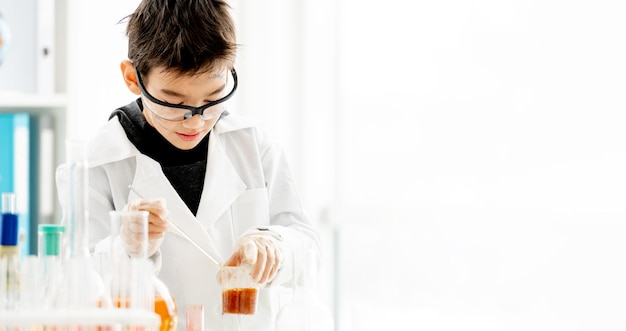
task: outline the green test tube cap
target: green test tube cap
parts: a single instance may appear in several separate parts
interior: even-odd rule
[[[60,255],[61,237],[62,233],[65,232],[66,227],[62,225],[58,224],[40,224],[38,228],[40,236],[40,253],[44,255],[51,255],[56,256]]]

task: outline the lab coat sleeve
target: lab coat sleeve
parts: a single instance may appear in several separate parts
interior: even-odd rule
[[[294,250],[313,250],[316,262],[314,266],[319,266],[321,259],[321,247],[319,235],[305,212],[294,180],[291,174],[285,153],[281,147],[260,132],[258,136],[268,195],[270,218],[270,224],[266,230],[279,236],[284,255],[283,263],[277,277],[273,280],[272,285],[280,284],[289,286],[291,280],[301,274],[304,270],[293,270],[293,257]],[[313,270],[314,275],[320,270]]]

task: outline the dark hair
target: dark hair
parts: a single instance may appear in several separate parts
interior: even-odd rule
[[[146,75],[150,69],[157,67],[164,67],[168,70],[173,70],[181,74],[192,74],[205,72],[221,67],[233,67],[237,48],[234,22],[229,12],[230,6],[223,0],[143,0],[132,15],[125,17],[128,21],[126,32],[128,39],[128,58],[132,61],[139,72]]]

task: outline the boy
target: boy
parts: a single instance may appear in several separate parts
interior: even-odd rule
[[[202,303],[205,313],[205,325],[208,330],[224,330],[221,312],[221,289],[215,277],[220,269],[166,222],[167,217],[209,252],[225,261],[224,265],[252,264],[254,278],[261,286],[256,314],[246,317],[247,329],[272,330],[278,306],[276,285],[289,281],[293,274],[289,253],[295,249],[313,249],[319,258],[319,236],[304,213],[283,152],[266,134],[246,121],[225,111],[226,101],[234,95],[238,83],[234,63],[237,48],[234,24],[226,2],[217,0],[144,0],[128,18],[128,59],[120,64],[125,85],[139,98],[129,104],[114,111],[106,125],[89,143],[89,178],[90,248],[93,253],[110,233],[108,212],[112,210],[149,210],[149,256],[155,263],[159,278],[167,285],[177,305],[179,318],[178,329],[185,330],[185,305]],[[133,240],[132,229],[127,226],[123,239],[127,254],[132,255]],[[62,167],[58,169],[57,182],[60,192],[66,187]]]

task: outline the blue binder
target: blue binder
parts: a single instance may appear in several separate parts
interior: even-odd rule
[[[29,113],[0,113],[0,192],[14,192],[16,195],[16,199],[19,227],[19,243],[22,256],[31,254],[31,245],[33,240],[30,216],[31,200],[31,151],[30,138],[31,132],[31,122]]]

